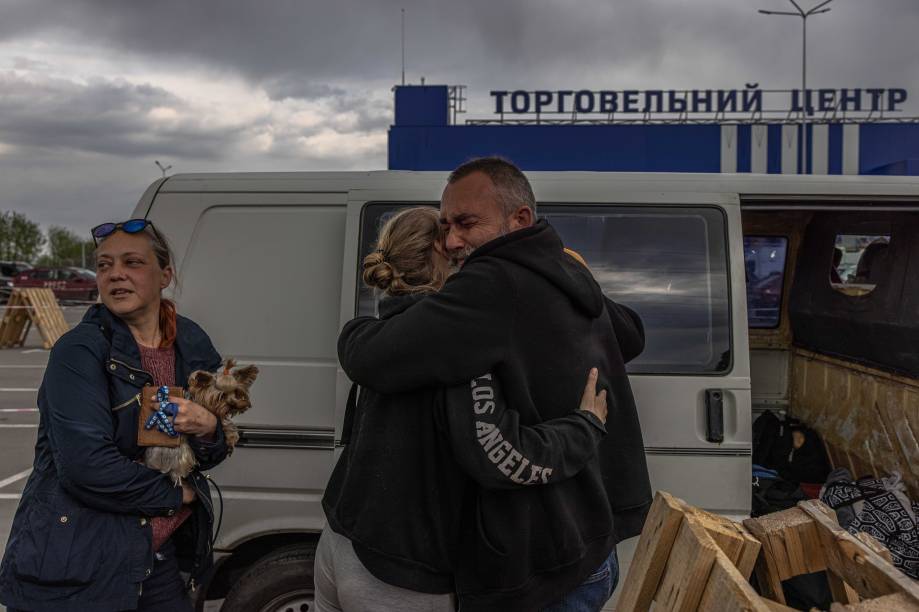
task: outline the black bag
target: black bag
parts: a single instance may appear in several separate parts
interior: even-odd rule
[[[754,420],[752,425],[753,443],[753,464],[759,465],[773,469],[777,469],[769,463],[771,463],[773,450],[782,433],[782,421],[772,412],[767,410]]]
[[[754,477],[753,484],[752,517],[755,517],[787,509],[793,507],[800,501],[808,499],[798,484],[779,478],[774,479],[759,477]]]
[[[829,463],[823,443],[816,431],[801,425],[796,424],[786,427],[793,438],[795,430],[804,436],[804,442],[802,446],[796,449],[792,447],[789,451],[783,467],[777,468],[783,478],[793,482],[820,484],[824,483],[830,471]]]

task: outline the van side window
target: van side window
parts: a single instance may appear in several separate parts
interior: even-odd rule
[[[857,297],[870,294],[881,280],[889,267],[888,253],[890,242],[890,235],[871,235],[837,234],[829,271],[829,282],[834,289],[848,296]]]
[[[730,306],[727,267],[725,224],[722,212],[714,208],[693,208],[606,206],[600,207],[545,205],[539,204],[538,215],[547,219],[559,233],[565,245],[584,257],[598,282],[610,298],[634,309],[641,317],[645,328],[646,344],[644,352],[626,367],[630,373],[667,374],[696,373],[724,373],[731,369]],[[363,208],[357,278],[358,285],[357,312],[359,316],[376,315],[377,296],[361,282],[362,259],[370,252],[382,225],[398,210],[409,204],[373,203]]]
[[[582,255],[607,296],[635,310],[641,317],[645,327],[646,343],[644,352],[626,367],[630,373],[656,374],[723,373],[731,369],[731,317],[725,225],[722,210],[707,207],[567,206],[540,205],[538,210],[558,231],[565,245]]]
[[[780,322],[788,239],[784,237],[770,236],[744,236],[744,256],[746,283],[748,322],[749,328],[777,328]]]

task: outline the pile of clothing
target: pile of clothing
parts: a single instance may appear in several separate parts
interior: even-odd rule
[[[770,411],[765,411],[753,423],[753,493],[752,516],[758,516],[787,509],[806,499],[818,498],[836,511],[840,525],[852,533],[867,532],[889,549],[895,566],[912,578],[919,579],[919,504],[908,497],[906,488],[899,473],[879,478],[872,476],[855,479],[846,468],[831,471],[823,443],[816,432],[793,418],[781,419]]]
[[[855,480],[847,469],[841,467],[830,474],[820,494],[820,499],[836,511],[839,524],[851,533],[866,532],[883,544],[889,549],[895,566],[913,579],[919,579],[919,524],[916,519],[919,514],[919,503],[910,500],[900,474],[895,472],[888,478],[867,477]]]

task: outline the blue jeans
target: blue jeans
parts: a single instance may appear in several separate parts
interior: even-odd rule
[[[619,567],[617,554],[614,548],[607,560],[579,586],[567,594],[559,601],[543,609],[542,612],[599,612],[603,606],[610,598],[618,583],[619,577]]]

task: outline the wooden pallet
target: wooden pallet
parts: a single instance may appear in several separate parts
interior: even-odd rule
[[[45,288],[13,288],[0,324],[0,348],[23,346],[29,331],[34,323],[42,338],[44,349],[50,349],[60,336],[67,332],[69,328],[62,311],[52,290]]]
[[[761,588],[769,598],[781,603],[785,602],[780,581],[803,574],[825,570],[835,603],[832,610],[919,610],[919,584],[902,573],[892,565],[889,551],[868,534],[862,533],[856,537],[838,525],[834,511],[820,501],[812,500],[799,503],[798,507],[754,519],[744,520],[744,526],[763,544],[762,553],[757,562],[756,572]]]
[[[919,610],[919,586],[890,564],[889,552],[869,536],[856,538],[838,526],[833,511],[818,501],[803,502],[791,510],[745,521],[743,525],[697,509],[664,492],[657,492],[615,609],[621,612],[644,612],[651,609],[686,612],[706,611],[723,612],[733,611],[770,612],[788,611],[781,588],[781,581],[800,574],[827,570],[834,597],[833,612],[884,610],[896,611]],[[747,581],[754,570],[766,596],[759,595]]]
[[[725,611],[734,610],[748,610],[766,612],[770,610],[747,581],[753,570],[761,545],[744,527],[728,519],[699,510],[664,492],[658,492],[652,505],[618,601],[617,610],[621,612],[636,612],[650,610],[653,601],[656,610],[692,611],[701,610]]]

